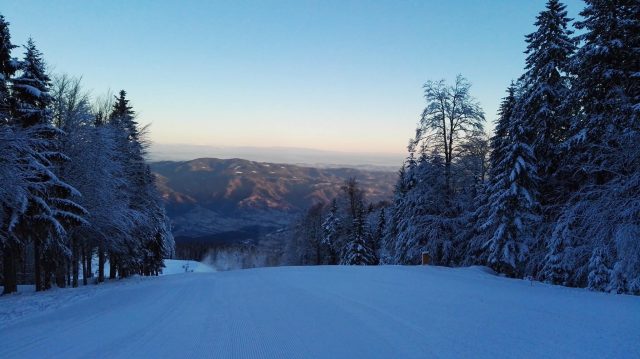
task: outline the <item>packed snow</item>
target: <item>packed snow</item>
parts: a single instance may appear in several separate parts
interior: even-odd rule
[[[376,266],[331,266],[263,268],[222,272],[198,273],[201,264],[193,262],[194,272],[185,273],[180,262],[169,262],[167,268],[183,274],[147,278],[139,277],[75,289],[63,289],[42,293],[21,293],[0,298],[0,358],[67,358],[90,357],[128,358],[153,357],[279,358],[571,358],[640,358],[640,297],[606,294],[499,277],[480,267],[454,269],[438,267]],[[16,307],[32,308],[30,312],[8,321]]]

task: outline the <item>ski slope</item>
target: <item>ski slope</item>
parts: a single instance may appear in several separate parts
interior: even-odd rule
[[[41,293],[29,293],[0,297],[0,358],[331,358],[640,358],[640,297],[613,295],[497,277],[480,268],[403,267],[397,266],[368,267],[323,266],[319,267],[282,267],[207,273],[187,273],[151,278],[133,278],[103,285]],[[16,316],[11,314],[11,309],[27,308],[48,297],[39,309]]]

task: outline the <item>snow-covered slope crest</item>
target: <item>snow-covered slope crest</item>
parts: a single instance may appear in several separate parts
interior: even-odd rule
[[[71,304],[28,314],[9,325],[0,325],[0,358],[44,357],[63,358],[95,357],[126,358],[136,357],[191,358],[572,358],[640,358],[640,297],[599,293],[495,276],[478,267],[460,268],[383,266],[377,267],[319,266],[266,268],[210,273],[192,273],[151,278],[139,278],[116,285],[104,285],[92,295],[75,299]],[[19,295],[0,298],[0,310],[4,312],[30,296]],[[44,293],[64,301],[84,289]]]

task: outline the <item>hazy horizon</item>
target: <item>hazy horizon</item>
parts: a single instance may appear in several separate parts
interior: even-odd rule
[[[252,161],[291,164],[318,167],[350,167],[394,171],[400,168],[405,157],[405,153],[385,153],[361,151],[357,152],[324,150],[311,148],[280,146],[218,146],[183,144],[161,143],[153,143],[149,150],[149,160],[154,161],[188,161],[200,158],[211,158],[228,159],[237,158]]]

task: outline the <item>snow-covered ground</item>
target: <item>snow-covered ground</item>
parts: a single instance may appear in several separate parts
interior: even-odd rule
[[[196,261],[180,260],[164,259],[165,267],[163,270],[163,275],[178,274],[193,272],[196,273],[207,273],[216,272],[213,268],[207,265]]]
[[[160,275],[168,275],[190,272],[204,273],[216,271],[212,267],[197,261],[183,260],[165,259],[164,261],[165,267]],[[94,274],[94,281],[98,274],[98,259],[96,255],[92,259],[92,266]],[[110,268],[109,261],[106,261],[104,269],[105,274],[108,275]],[[79,276],[82,280],[82,270],[80,270]]]
[[[262,358],[640,358],[640,297],[612,295],[496,277],[481,268],[400,267],[396,266],[369,267],[323,266],[269,268],[207,273],[190,273],[150,278],[136,278],[77,289],[56,290],[48,293],[25,293],[0,298],[0,358],[74,358],[78,357],[155,358],[173,357]],[[9,314],[16,307],[32,308],[18,317]]]

